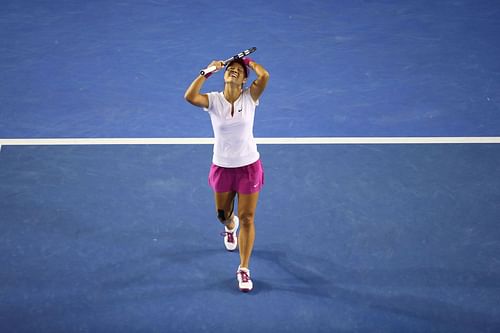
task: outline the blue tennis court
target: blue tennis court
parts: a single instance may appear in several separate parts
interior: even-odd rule
[[[193,1],[4,1],[0,10],[0,76],[0,330],[7,332],[415,332],[496,332],[500,330],[500,232],[497,225],[500,217],[500,71],[499,62],[500,5],[494,1],[307,1],[238,3]],[[256,237],[251,263],[254,290],[241,294],[234,278],[240,255],[225,251],[211,191],[206,181],[212,156],[212,130],[208,115],[182,98],[188,85],[211,60],[224,58],[254,45],[258,50],[251,56],[269,71],[271,78],[257,108],[254,132],[266,173],[255,219]],[[222,75],[216,73],[205,83],[204,91],[223,90]]]

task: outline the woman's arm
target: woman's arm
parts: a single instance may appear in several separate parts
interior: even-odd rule
[[[250,93],[254,101],[257,101],[263,92],[266,86],[269,79],[269,74],[265,68],[261,65],[249,58],[244,59],[248,62],[248,66],[253,70],[254,70],[257,76],[257,79],[253,81],[252,85],[250,87]]]
[[[184,97],[188,102],[196,106],[206,108],[210,107],[209,106],[208,94],[201,94],[200,91],[205,81],[211,74],[207,74],[206,76],[199,75],[198,77],[194,79],[190,86],[186,90]],[[223,62],[219,60],[220,61],[212,61],[209,66],[216,66],[217,68],[216,70],[223,68]]]

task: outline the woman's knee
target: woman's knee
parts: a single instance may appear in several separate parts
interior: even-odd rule
[[[239,214],[240,223],[244,225],[249,225],[254,223],[254,212],[243,212]]]

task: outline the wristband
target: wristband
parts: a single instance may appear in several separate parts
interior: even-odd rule
[[[254,62],[254,60],[248,57],[245,57],[241,59],[243,60],[243,61],[247,67],[250,67],[250,62]]]

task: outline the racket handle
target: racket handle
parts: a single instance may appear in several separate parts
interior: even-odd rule
[[[214,72],[216,70],[216,66],[210,66],[200,71],[200,75],[204,75],[203,76],[210,73]]]

